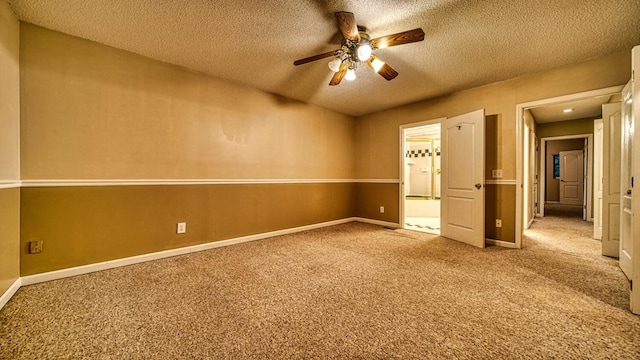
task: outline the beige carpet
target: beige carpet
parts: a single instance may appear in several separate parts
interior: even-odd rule
[[[556,203],[545,203],[544,209],[545,213],[545,216],[559,217],[568,218],[573,218],[573,217],[582,219],[583,215],[583,209],[582,205],[571,205]]]
[[[368,224],[352,223],[115,269],[21,288],[0,313],[0,359],[301,359],[316,358],[355,359],[552,359],[640,359],[640,318],[628,312],[628,284],[614,260],[599,256],[599,242],[589,238],[590,223],[551,217],[536,221],[525,242],[524,251],[493,247],[482,250],[431,235],[403,230],[390,230]]]

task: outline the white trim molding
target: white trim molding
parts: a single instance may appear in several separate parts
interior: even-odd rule
[[[485,243],[488,245],[498,246],[508,248],[519,248],[516,243],[499,240],[485,238]]]
[[[0,189],[6,188],[33,187],[72,187],[95,186],[147,186],[170,185],[240,185],[279,184],[310,184],[333,183],[383,183],[396,184],[400,183],[400,179],[26,179],[28,180],[0,181]]]
[[[0,310],[3,308],[18,290],[22,285],[21,278],[17,278],[12,284],[0,297]]]
[[[485,180],[485,184],[490,185],[517,185],[517,181],[515,180],[503,180],[500,179],[496,180]]]
[[[90,186],[126,186],[149,185],[213,185],[246,184],[289,184],[312,183],[352,183],[357,181],[353,179],[40,179],[36,180],[22,180],[22,187],[67,187]]]
[[[383,226],[383,227],[387,227],[396,229],[401,227],[399,223],[396,223],[383,221],[365,218],[355,217],[351,219],[354,221],[366,223]]]
[[[0,189],[6,189],[17,188],[21,187],[21,182],[18,180],[15,180],[11,181],[0,181]]]
[[[400,183],[400,179],[358,179],[353,182],[362,183],[385,183],[396,184]]]

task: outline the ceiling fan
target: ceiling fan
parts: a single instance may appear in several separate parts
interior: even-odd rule
[[[368,35],[365,28],[357,25],[353,12],[335,12],[338,23],[338,27],[343,36],[342,46],[338,49],[298,60],[294,61],[295,66],[330,57],[335,57],[328,63],[329,67],[334,73],[329,85],[334,86],[340,84],[343,78],[350,80],[355,80],[355,70],[360,64],[365,63],[376,72],[387,80],[391,80],[398,76],[397,71],[374,55],[371,51],[388,47],[422,41],[424,40],[424,31],[420,28],[372,39]]]

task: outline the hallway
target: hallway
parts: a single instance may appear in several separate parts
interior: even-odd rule
[[[585,221],[576,216],[575,211],[545,211],[547,216],[535,219],[530,229],[524,231],[523,242],[523,251],[529,251],[532,257],[538,257],[540,253],[547,253],[548,257],[540,258],[540,267],[535,270],[545,276],[581,292],[590,297],[594,297],[608,304],[629,312],[629,301],[628,280],[619,268],[617,259],[601,256],[601,242],[593,238],[593,223]]]

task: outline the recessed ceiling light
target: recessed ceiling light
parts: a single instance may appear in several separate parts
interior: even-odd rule
[[[569,108],[565,109],[562,111],[565,113],[569,113],[573,111],[575,109]]]

